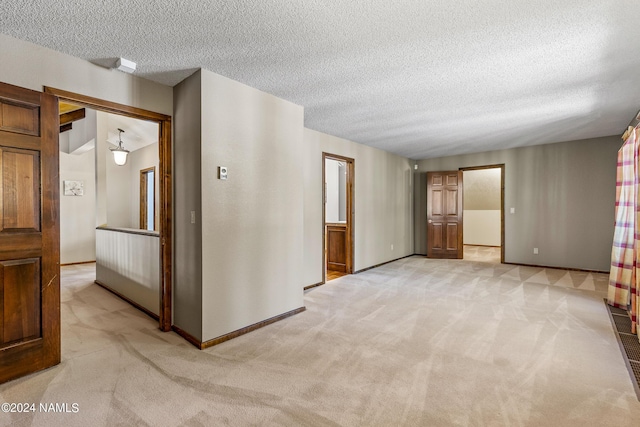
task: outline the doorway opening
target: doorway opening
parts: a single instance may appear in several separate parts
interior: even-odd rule
[[[154,166],[141,166],[146,162],[137,160],[135,155],[130,156],[128,169],[135,168],[128,175],[128,184],[135,183],[136,190],[125,193],[140,197],[138,201],[128,200],[136,208],[127,213],[132,222],[138,222],[126,233],[127,226],[118,226],[115,234],[104,217],[105,227],[97,227],[96,234],[103,234],[108,244],[117,246],[119,239],[127,239],[126,245],[130,244],[129,240],[154,234],[158,251],[152,256],[151,263],[159,278],[157,314],[145,309],[144,304],[140,304],[115,290],[118,295],[143,311],[159,320],[159,328],[163,331],[171,331],[172,247],[172,218],[171,128],[171,120],[170,116],[98,99],[45,86],[45,92],[57,97],[59,102],[77,107],[77,110],[96,110],[98,114],[106,113],[118,120],[135,120],[153,127],[155,134],[156,147],[148,147],[147,152],[155,151],[157,159]],[[73,128],[73,121],[64,124],[61,114],[60,125],[60,132],[65,132]],[[125,280],[111,269],[105,269],[105,274],[117,281]],[[111,182],[112,190],[124,197],[124,186]],[[105,162],[108,168],[124,168],[115,165],[113,156]],[[105,200],[96,202],[96,215],[100,209]],[[107,138],[103,143],[117,146],[117,142]],[[123,178],[117,174],[111,174],[109,180]],[[101,155],[106,156],[112,155],[105,147]],[[114,133],[118,130],[108,129],[108,133]],[[144,173],[144,191],[141,185]],[[107,193],[107,188],[102,188],[103,193]],[[136,180],[139,172],[141,181]],[[100,166],[96,162],[96,170]],[[145,264],[138,259],[139,264]],[[117,127],[125,126],[120,123]]]
[[[504,239],[505,235],[504,220],[504,199],[505,167],[504,163],[484,166],[462,168],[464,186],[463,195],[463,231],[464,259],[468,260],[498,263],[504,263]]]
[[[353,200],[354,178],[354,159],[327,153],[323,153],[323,192],[323,283],[353,272],[354,236],[354,204]]]
[[[155,229],[155,222],[156,188],[155,182],[156,170],[155,166],[154,166],[140,170],[140,205],[139,212],[140,216],[139,227],[140,229],[154,231]]]

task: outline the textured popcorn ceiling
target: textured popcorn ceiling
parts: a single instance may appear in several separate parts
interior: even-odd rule
[[[458,1],[384,0],[245,0],[223,1],[183,0],[33,0],[25,1],[3,1],[0,10],[0,32],[110,67],[120,55],[138,63],[137,75],[172,86],[202,67],[304,106],[307,127],[410,157],[414,159],[620,134],[640,107],[640,2],[636,0],[464,0]]]

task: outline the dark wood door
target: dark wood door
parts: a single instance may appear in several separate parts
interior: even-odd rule
[[[0,83],[0,348],[0,383],[52,366],[60,362],[59,220],[59,192],[58,111],[57,98],[50,95]]]
[[[447,171],[445,172],[427,172],[427,179],[427,255],[431,258],[450,258],[463,259],[463,222],[462,189],[462,171]]]

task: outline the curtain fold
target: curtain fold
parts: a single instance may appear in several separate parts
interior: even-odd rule
[[[638,310],[640,287],[640,275],[637,270],[640,265],[640,210],[638,193],[640,186],[639,154],[638,150],[640,133],[634,128],[618,153],[615,218],[615,227],[612,251],[608,293],[608,303],[613,306],[627,310],[630,316],[632,324],[632,331],[637,334]]]

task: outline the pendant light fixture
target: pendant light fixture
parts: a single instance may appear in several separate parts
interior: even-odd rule
[[[118,148],[110,148],[114,156],[114,160],[117,165],[121,166],[125,165],[127,160],[127,156],[130,151],[123,148],[123,142],[121,138],[121,134],[125,131],[119,128],[118,127],[119,135]]]

